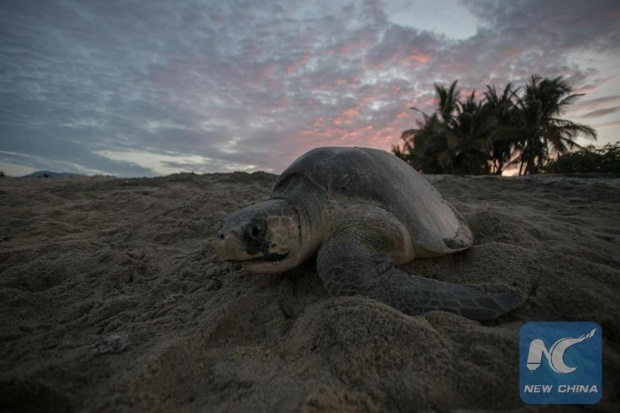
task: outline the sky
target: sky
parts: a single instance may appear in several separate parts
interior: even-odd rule
[[[305,151],[317,146],[365,146],[389,150],[421,115],[409,109],[413,106],[431,113],[436,104],[433,83],[448,84],[457,79],[463,91],[481,90],[490,83],[502,88],[509,81],[522,86],[533,73],[548,77],[563,76],[582,96],[564,116],[568,119],[595,127],[599,145],[620,140],[620,0],[376,0],[354,1],[328,0],[1,0],[0,5],[0,170],[14,177],[37,170],[123,176],[154,176],[180,172],[266,171],[278,173]]]

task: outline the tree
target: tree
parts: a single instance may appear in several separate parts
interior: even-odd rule
[[[491,146],[492,172],[497,175],[502,175],[505,166],[510,165],[514,159],[514,154],[518,147],[520,133],[516,126],[518,117],[516,105],[520,88],[514,88],[512,83],[508,83],[505,87],[501,94],[498,93],[496,87],[492,85],[486,85],[487,89],[484,94],[484,103],[495,119],[495,127],[491,134]]]
[[[454,81],[448,89],[439,84],[434,84],[438,99],[437,111],[430,116],[417,108],[413,107],[411,109],[422,114],[424,120],[416,122],[418,127],[404,131],[401,136],[403,142],[403,150],[398,149],[400,156],[418,170],[429,174],[454,173],[453,162],[456,156],[449,144],[449,138],[451,134],[451,128],[454,123],[454,115],[458,107],[460,91],[457,87],[457,81]]]
[[[456,80],[447,88],[439,84],[434,84],[438,99],[437,111],[430,116],[415,107],[411,109],[423,114],[423,120],[418,122],[418,127],[404,131],[400,138],[404,141],[402,150],[398,147],[392,151],[408,162],[415,168],[425,173],[474,174],[488,173],[490,169],[489,164],[489,137],[495,123],[491,113],[479,102],[475,98],[475,91],[464,102],[460,100],[460,91],[457,86]]]
[[[447,126],[451,126],[454,120],[453,116],[460,102],[459,100],[460,90],[457,86],[458,81],[456,79],[447,89],[440,84],[435,83],[435,89],[439,99],[438,106],[438,111],[440,118]]]
[[[613,144],[607,144],[601,148],[597,148],[591,145],[573,152],[569,152],[560,156],[545,166],[545,171],[553,173],[620,173],[620,141]]]
[[[583,135],[587,138],[596,139],[596,132],[590,127],[559,118],[566,108],[582,95],[573,93],[572,88],[560,77],[551,79],[533,76],[523,89],[514,87],[510,82],[500,94],[494,86],[488,85],[481,99],[477,99],[475,91],[463,102],[460,98],[460,91],[455,80],[448,88],[435,83],[438,102],[437,110],[431,116],[414,107],[410,108],[424,115],[423,119],[417,121],[417,127],[404,131],[401,137],[404,146],[393,146],[393,152],[423,173],[445,173],[472,174],[493,173],[501,175],[506,166],[519,164],[519,175],[538,173],[552,160],[572,149],[580,146],[575,142],[576,136]]]
[[[474,90],[465,102],[457,101],[457,110],[448,134],[448,146],[454,155],[453,164],[454,174],[489,174],[490,168],[491,135],[496,125],[496,120],[487,106],[476,100]]]
[[[583,94],[573,94],[573,89],[560,77],[549,79],[534,75],[526,86],[524,95],[517,102],[518,113],[517,126],[520,130],[521,134],[520,162],[519,175],[537,173],[546,163],[569,150],[579,146],[574,139],[579,135],[595,140],[597,136],[595,130],[590,127],[559,118],[566,108]]]
[[[423,122],[418,122],[418,128],[406,130],[402,133],[401,138],[404,142],[400,157],[411,164],[415,169],[424,173],[434,174],[453,173],[452,168],[452,155],[449,150],[446,133],[447,133],[445,125],[435,113],[430,117],[423,113],[425,117]]]

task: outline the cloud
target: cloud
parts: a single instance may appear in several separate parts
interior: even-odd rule
[[[223,172],[244,171],[251,171],[255,169],[256,165],[251,165],[239,163],[231,163],[220,160],[192,154],[172,153],[158,153],[142,151],[107,151],[96,151],[97,154],[115,161],[121,161],[136,165],[143,168],[151,171],[155,174],[164,175],[180,172],[186,172],[203,173],[225,171]]]
[[[620,106],[616,107],[602,109],[599,109],[588,113],[583,116],[585,118],[592,118],[606,116],[620,111]]]
[[[604,130],[607,129],[611,129],[615,131],[617,131],[620,126],[620,120],[616,120],[616,121],[609,122],[599,125],[599,128]]]
[[[12,176],[16,176],[33,172],[37,170],[54,170],[70,171],[78,174],[91,175],[105,175],[105,172],[100,170],[86,167],[78,163],[74,163],[65,161],[60,161],[38,156],[28,155],[6,151],[0,151],[0,165],[7,168],[2,170]],[[20,172],[14,173],[11,171],[18,171]]]
[[[580,100],[577,110],[593,118],[617,112],[603,101],[620,93],[616,72],[608,73],[579,53],[594,53],[611,67],[619,47],[618,2],[599,0],[596,8],[581,1],[517,1],[504,4],[488,0],[462,0],[462,4],[480,24],[474,36],[459,39],[391,21],[385,1],[369,0],[363,2],[282,0],[183,1],[152,0],[147,3],[130,1],[67,0],[36,5],[16,0],[0,3],[0,56],[6,64],[0,72],[0,145],[8,162],[53,166],[73,171],[90,170],[127,176],[160,174],[190,169],[195,171],[268,170],[279,172],[303,151],[319,145],[354,145],[387,148],[398,142],[401,131],[414,125],[417,115],[408,109],[412,105],[428,112],[434,109],[433,83],[457,80],[464,90],[482,89],[486,83],[524,82],[533,73],[566,77],[580,90],[587,90],[594,98]],[[411,7],[415,13],[416,2],[399,2],[398,7]]]
[[[607,53],[620,48],[620,29],[617,23],[620,13],[620,6],[613,0],[597,0],[593,2],[586,2],[578,0],[519,0],[503,3],[492,0],[461,0],[473,13],[481,19],[482,24],[497,34],[502,43],[511,43],[530,50],[537,47],[545,51],[545,55],[557,56],[572,48],[595,48],[599,51]]]

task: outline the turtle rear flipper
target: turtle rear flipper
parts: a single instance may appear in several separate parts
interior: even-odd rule
[[[488,294],[471,287],[409,275],[395,268],[392,260],[356,238],[352,238],[350,234],[340,234],[331,239],[320,249],[317,260],[318,272],[328,293],[333,296],[350,295],[363,295],[384,303],[410,315],[415,315],[434,310],[440,310],[455,313],[471,319],[482,320],[495,318],[519,306],[524,301],[520,296],[512,292],[496,294]]]

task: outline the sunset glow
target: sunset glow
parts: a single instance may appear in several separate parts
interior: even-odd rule
[[[296,1],[244,2],[189,1],[176,3],[159,0],[139,3],[76,1],[45,2],[32,7],[26,2],[9,1],[0,3],[3,70],[0,74],[0,170],[13,175],[32,168],[129,176],[149,176],[183,171],[210,172],[235,170],[280,172],[300,153],[321,145],[370,146],[388,150],[400,140],[401,131],[414,127],[421,114],[409,109],[413,106],[430,114],[436,105],[433,83],[448,84],[457,78],[463,92],[482,91],[488,82],[501,88],[509,81],[522,85],[531,75],[564,76],[578,93],[586,93],[565,116],[598,129],[600,144],[620,140],[620,26],[618,22],[620,3],[614,0],[497,2],[489,0],[445,0],[436,8],[428,1],[319,1],[311,4]]]

